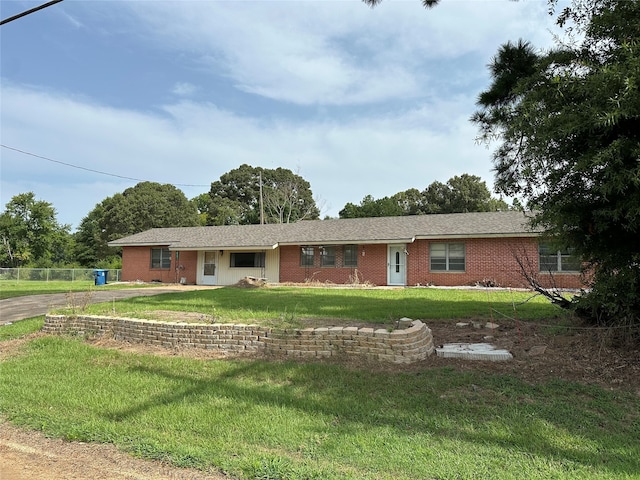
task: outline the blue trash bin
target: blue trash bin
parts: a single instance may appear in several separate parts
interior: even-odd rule
[[[99,269],[95,269],[94,272],[94,284],[97,286],[101,285],[105,285],[107,282],[108,270]]]

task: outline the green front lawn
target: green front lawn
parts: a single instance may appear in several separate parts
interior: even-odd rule
[[[95,286],[93,280],[60,281],[12,280],[0,280],[0,299],[31,295],[58,293],[79,292],[85,292],[97,287],[102,290],[111,290],[129,288],[144,288],[145,286],[156,287],[159,285],[147,284],[125,283],[108,283],[105,285]]]
[[[359,368],[323,363],[302,363],[258,360],[205,360],[137,354],[94,347],[77,338],[45,337],[31,339],[15,347],[0,363],[0,418],[70,440],[109,442],[136,455],[204,469],[213,468],[244,479],[612,479],[638,478],[640,471],[640,396],[627,390],[614,391],[550,378],[534,385],[517,378],[469,369],[459,370],[427,362],[423,368]],[[157,310],[197,311],[223,321],[294,321],[304,318],[340,318],[344,323],[368,321],[383,324],[400,317],[428,319],[491,318],[507,320],[503,315],[544,322],[570,322],[561,310],[527,293],[496,290],[414,289],[336,289],[280,287],[257,289],[222,288],[143,297],[89,307],[99,313],[133,314]],[[7,341],[40,329],[42,317],[0,327],[0,351]]]
[[[348,368],[336,365],[247,360],[209,361],[141,355],[92,347],[75,338],[43,337],[28,342],[19,353],[0,362],[0,414],[11,422],[71,440],[109,442],[136,455],[204,469],[213,467],[241,478],[254,479],[606,479],[638,478],[640,471],[640,398],[634,394],[550,379],[534,386],[512,377],[434,367],[412,372],[389,372]]]
[[[323,318],[389,324],[403,317],[415,319],[502,319],[506,317],[532,320],[566,319],[567,313],[540,297],[533,297],[531,292],[502,290],[414,288],[394,289],[357,289],[285,287],[246,289],[229,287],[217,289],[193,291],[127,299],[113,303],[89,306],[86,313],[144,317],[149,311],[168,310],[200,313],[220,323],[266,321],[278,324],[293,325],[306,318]]]

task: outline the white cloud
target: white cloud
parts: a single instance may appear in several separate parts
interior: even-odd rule
[[[74,16],[67,13],[62,10],[61,9],[61,13],[74,28],[78,29],[84,27],[84,25]]]
[[[545,2],[474,1],[444,2],[435,9],[425,10],[417,1],[384,2],[372,10],[359,2],[148,2],[129,4],[137,15],[142,27],[153,33],[153,41],[175,50],[197,55],[205,68],[215,71],[222,68],[239,89],[269,98],[304,105],[348,105],[417,97],[427,81],[447,81],[423,70],[428,60],[454,60],[470,55],[480,55],[487,62],[500,44],[523,36],[548,43],[548,35],[539,23],[547,20]]]
[[[109,108],[82,100],[42,92],[12,87],[6,89],[2,115],[10,126],[3,134],[3,142],[66,163],[121,176],[164,183],[202,185],[198,187],[180,187],[189,198],[208,190],[208,184],[243,163],[270,168],[282,167],[297,171],[311,183],[313,192],[332,206],[328,214],[335,215],[348,202],[356,203],[367,194],[379,197],[410,188],[423,189],[434,180],[445,181],[452,176],[466,172],[480,175],[490,183],[488,153],[473,143],[474,129],[468,124],[465,109],[469,99],[461,98],[423,106],[403,112],[371,117],[298,122],[284,118],[277,118],[269,122],[243,117],[210,105],[185,102],[164,106],[164,113],[141,113]],[[65,214],[64,221],[75,224],[99,202],[137,182],[81,170],[3,150],[3,180],[22,171],[22,178],[31,178],[30,182],[15,183],[20,187],[3,185],[2,203],[31,185],[53,196],[44,198]],[[66,187],[45,189],[40,185],[62,183]],[[439,129],[428,127],[442,118]]]
[[[199,90],[198,87],[188,82],[178,82],[173,86],[172,92],[176,95],[182,97],[187,97],[191,96]]]

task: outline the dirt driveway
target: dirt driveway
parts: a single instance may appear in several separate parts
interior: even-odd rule
[[[112,445],[71,442],[47,438],[40,433],[22,430],[5,423],[0,423],[0,480],[119,480],[218,480],[230,478],[220,474],[207,474],[197,470],[172,467],[163,463],[138,459],[119,451]]]

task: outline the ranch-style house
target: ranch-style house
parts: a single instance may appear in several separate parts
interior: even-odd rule
[[[541,233],[530,229],[526,213],[515,211],[302,221],[290,224],[244,225],[167,228],[155,228],[110,242],[109,246],[122,247],[122,280],[207,285],[232,285],[246,277],[264,278],[271,283],[296,283],[315,282],[341,284],[366,283],[379,286],[444,286],[483,285],[528,287],[523,275],[523,266],[544,285],[565,288],[580,288],[584,286],[579,263],[569,252],[558,250],[542,240]]]

